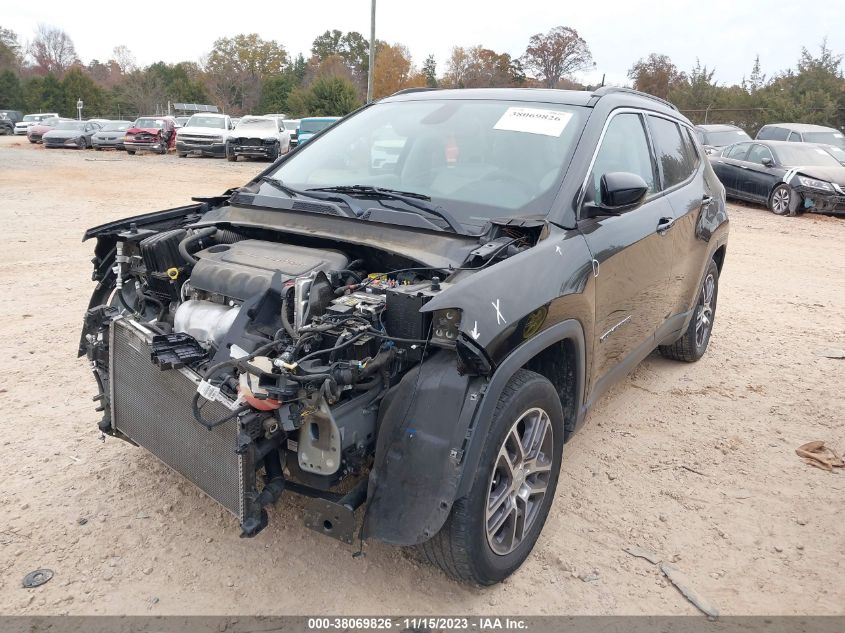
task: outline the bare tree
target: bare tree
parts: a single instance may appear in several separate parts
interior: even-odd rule
[[[137,70],[136,58],[129,48],[124,45],[118,45],[113,50],[113,60],[119,67],[121,72],[125,74]]]
[[[34,39],[29,46],[29,53],[34,60],[37,70],[45,73],[52,73],[60,76],[72,65],[78,61],[74,45],[68,34],[59,28],[44,24],[39,24]]]
[[[555,88],[562,78],[575,72],[594,66],[591,53],[587,44],[579,35],[576,30],[569,27],[559,26],[552,29],[546,34],[536,34],[530,38],[529,44],[523,57],[523,64],[528,70],[533,71],[547,88]]]

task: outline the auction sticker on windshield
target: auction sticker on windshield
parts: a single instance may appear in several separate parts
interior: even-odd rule
[[[509,107],[493,128],[499,130],[514,131],[558,137],[561,135],[572,116],[571,113],[554,110],[534,108],[516,107]]]

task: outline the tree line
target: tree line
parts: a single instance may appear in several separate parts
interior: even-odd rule
[[[26,44],[14,31],[0,27],[0,107],[30,112],[56,111],[65,116],[75,116],[77,98],[84,100],[86,116],[131,117],[165,112],[169,102],[211,103],[232,114],[284,112],[294,116],[343,115],[364,104],[369,66],[369,42],[360,32],[328,30],[314,39],[307,59],[302,53],[293,57],[281,43],[247,33],[218,39],[198,62],[157,62],[141,68],[125,45],[116,47],[108,60],[80,61],[70,36],[59,28],[41,24]],[[768,77],[762,73],[759,56],[741,83],[728,86],[715,81],[715,69],[697,63],[689,72],[678,69],[668,56],[656,52],[634,63],[627,73],[633,87],[673,102],[695,122],[733,122],[752,133],[763,124],[777,120],[810,122],[845,127],[845,85],[841,60],[823,41],[816,56],[804,48],[796,66]],[[425,87],[463,88],[492,87],[596,88],[575,81],[576,72],[595,68],[589,44],[573,28],[558,26],[529,38],[524,53],[519,58],[479,45],[453,47],[441,73],[432,54],[417,65],[404,44],[375,41],[374,98],[381,98],[404,88]]]

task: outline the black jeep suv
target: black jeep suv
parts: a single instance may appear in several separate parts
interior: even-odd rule
[[[708,348],[728,233],[724,192],[686,119],[667,102],[628,90],[605,88],[592,92],[537,90],[405,91],[359,110],[274,164],[242,188],[190,204],[89,229],[84,238],[95,238],[94,289],[79,348],[91,363],[98,386],[102,432],[142,445],[237,516],[244,536],[256,535],[267,523],[266,507],[287,491],[308,497],[307,526],[350,543],[358,537],[419,548],[454,578],[484,584],[499,582],[521,566],[539,536],[554,498],[564,442],[578,429],[600,394],[656,348],[672,359],[695,362]]]

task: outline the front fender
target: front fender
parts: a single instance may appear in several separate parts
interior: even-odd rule
[[[374,464],[370,474],[367,505],[362,535],[396,545],[415,545],[430,539],[441,529],[455,501],[468,493],[478,468],[481,453],[499,397],[513,374],[544,349],[566,339],[574,341],[577,356],[576,385],[578,419],[583,418],[585,349],[583,329],[578,321],[566,320],[554,325],[521,344],[501,362],[490,379],[458,375],[454,353],[442,350],[407,374],[390,393],[383,404]]]

